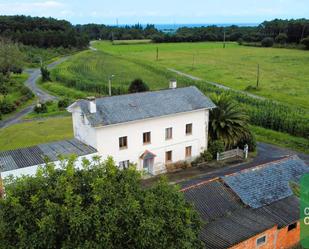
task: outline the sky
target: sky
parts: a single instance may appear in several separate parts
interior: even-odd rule
[[[59,19],[65,19],[74,24],[96,23],[111,24],[116,24],[118,19],[118,24],[134,24],[138,23],[169,24],[226,23],[259,23],[265,20],[270,20],[276,18],[282,18],[286,19],[295,18],[309,18],[309,0],[43,0],[0,0],[0,15],[12,15],[19,14],[37,16],[53,17]]]

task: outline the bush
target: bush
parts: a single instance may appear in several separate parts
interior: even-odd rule
[[[308,37],[301,40],[301,44],[303,44],[307,50],[308,48],[309,50],[309,35]]]
[[[8,114],[15,111],[16,110],[16,106],[12,103],[5,99],[1,101],[0,102],[0,112],[3,114]]]
[[[63,99],[62,99],[58,101],[58,108],[62,110],[63,110],[69,106],[71,102],[71,100],[67,98]]]
[[[21,93],[24,97],[25,95],[25,100],[28,100],[33,98],[34,96],[33,92],[28,88],[24,86],[22,86],[20,92],[21,90]]]
[[[213,140],[215,141],[210,141],[209,144],[208,150],[210,154],[211,154],[213,159],[216,159],[217,158],[217,154],[218,152],[220,153],[224,152],[225,148],[224,142],[220,140]]]
[[[43,82],[51,81],[50,74],[50,73],[47,68],[48,67],[41,67],[41,71],[42,79]]]
[[[39,114],[40,113],[46,113],[47,111],[47,105],[44,103],[39,103],[35,106],[34,111]]]
[[[140,79],[136,79],[132,81],[130,85],[128,90],[130,94],[131,93],[142,92],[149,91],[149,86],[144,82],[142,82],[144,81]]]
[[[244,137],[238,142],[237,146],[242,149],[244,149],[245,145],[247,144],[249,148],[250,153],[251,152],[254,152],[256,149],[256,139],[254,135],[250,130],[248,133],[249,134],[244,135]]]
[[[261,45],[264,47],[272,47],[274,44],[274,39],[270,37],[268,37],[264,38],[261,42]]]
[[[9,91],[7,86],[2,83],[0,85],[0,94],[3,95],[7,95]]]
[[[275,39],[276,43],[285,44],[288,38],[287,34],[285,33],[281,33],[277,35]]]

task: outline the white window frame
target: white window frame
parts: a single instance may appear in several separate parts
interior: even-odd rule
[[[267,242],[267,235],[262,235],[264,236],[260,236],[260,237],[256,239],[256,246],[259,247],[265,245]],[[258,244],[258,240],[263,239],[261,238],[265,238],[265,240],[263,242],[259,243]]]

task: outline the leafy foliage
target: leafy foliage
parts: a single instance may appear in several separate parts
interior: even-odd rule
[[[46,113],[47,111],[47,107],[46,103],[38,103],[34,108],[34,112],[39,113]]]
[[[309,49],[309,36],[306,38],[302,39],[301,43],[307,48],[305,49]]]
[[[17,69],[21,67],[21,63],[23,59],[23,55],[20,51],[18,45],[14,43],[9,40],[0,38],[0,72],[5,75],[9,76],[12,71],[18,71],[19,74],[21,72]]]
[[[274,39],[270,37],[266,37],[262,39],[264,40],[261,41],[261,45],[264,47],[272,47],[274,44]]]
[[[224,152],[225,148],[225,145],[223,141],[221,140],[210,140],[209,143],[208,150],[211,155],[212,155],[212,159],[216,159],[217,157],[217,153],[221,153]]]
[[[149,91],[149,86],[142,80],[140,79],[136,79],[132,81],[130,85],[128,91],[130,92],[128,93],[133,93]]]
[[[201,225],[199,216],[185,200],[182,193],[175,186],[171,186],[164,180],[159,181],[156,185],[146,189],[141,186],[140,174],[133,168],[119,170],[111,159],[101,163],[98,158],[91,163],[84,159],[83,169],[76,169],[74,157],[62,163],[62,169],[57,169],[50,163],[40,169],[35,177],[25,177],[17,179],[12,179],[6,182],[6,198],[0,201],[0,233],[1,247],[6,249],[17,248],[44,248],[81,248],[85,249],[106,248],[114,249],[123,248],[157,248],[179,248],[184,249],[203,248],[198,236]]]
[[[226,95],[216,95],[213,100],[217,107],[210,112],[209,134],[212,140],[222,140],[227,148],[230,148],[237,144],[249,130],[248,127],[248,123],[249,119],[244,110],[240,109],[238,104]]]
[[[44,82],[51,81],[49,69],[48,71],[47,67],[41,67],[40,71],[41,69],[42,81]]]
[[[71,104],[71,100],[67,98],[63,99],[62,99],[58,101],[58,107],[60,110],[64,110],[66,108]]]

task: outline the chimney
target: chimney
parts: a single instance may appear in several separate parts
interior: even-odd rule
[[[172,89],[176,89],[177,87],[177,80],[176,79],[172,79],[171,81],[170,79],[169,88]]]
[[[89,106],[89,112],[92,113],[96,113],[97,109],[96,111],[97,108],[96,107],[96,102],[95,97],[88,97],[87,99]]]

